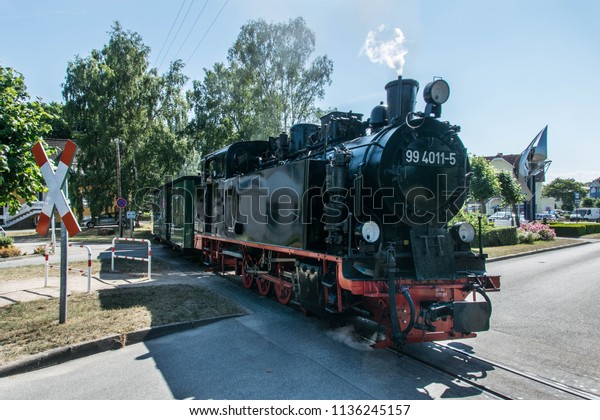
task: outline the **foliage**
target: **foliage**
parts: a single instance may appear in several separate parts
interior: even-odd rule
[[[545,186],[542,193],[544,197],[551,197],[561,201],[562,203],[562,209],[572,211],[575,207],[575,193],[579,193],[581,198],[585,197],[587,190],[584,185],[585,184],[576,181],[572,178],[565,179],[557,178]]]
[[[518,230],[518,233],[523,235],[527,237],[532,237],[534,238],[530,243],[534,240],[539,240],[550,241],[556,239],[556,234],[553,228],[548,225],[537,222],[533,222],[531,223],[523,223]]]
[[[14,239],[12,237],[6,236],[0,236],[0,248],[9,247],[14,243]]]
[[[584,224],[580,224],[568,223],[570,224],[563,223],[558,224],[551,224],[551,226],[555,231],[557,236],[562,237],[578,237],[586,234],[586,227]]]
[[[517,227],[520,227],[519,213],[517,207],[518,204],[524,200],[524,196],[520,185],[512,174],[505,171],[503,171],[496,174],[497,179],[500,187],[500,193],[503,198],[504,204],[511,207],[513,212],[516,216]]]
[[[595,201],[593,198],[589,197],[585,197],[581,202],[580,207],[594,207]]]
[[[52,114],[46,111],[42,104],[36,101],[30,103],[22,74],[13,69],[0,66],[0,206],[8,206],[10,212],[14,214],[20,207],[20,198],[28,202],[36,201],[36,194],[44,189],[43,180],[32,153],[31,149],[40,140],[45,147],[43,136],[50,131],[51,127],[47,121],[53,118]]]
[[[100,50],[93,50],[87,58],[76,57],[74,61],[69,63],[63,93],[65,101],[64,116],[78,144],[77,171],[70,186],[76,203],[77,212],[81,218],[83,207],[83,198],[87,199],[93,216],[112,210],[118,193],[117,170],[117,141],[121,166],[121,195],[126,198],[134,195],[137,190],[159,186],[165,176],[176,174],[193,146],[186,134],[188,105],[183,89],[187,79],[182,73],[183,64],[179,61],[173,62],[166,74],[159,76],[155,69],[150,69],[148,58],[150,50],[137,33],[123,30],[119,23],[115,22],[109,35],[109,42]],[[136,207],[130,198],[130,207]]]
[[[32,253],[36,255],[45,255],[46,251],[46,246],[42,245],[41,245],[34,249]]]
[[[21,249],[15,246],[10,245],[12,246],[4,247],[0,248],[0,258],[8,258],[18,256],[22,255],[21,254]]]
[[[67,139],[72,139],[72,132],[69,127],[63,116],[64,105],[60,103],[52,102],[50,104],[42,103],[42,107],[47,111],[47,115],[43,118],[45,122],[51,126],[51,130],[46,134],[46,138]]]
[[[484,246],[501,246],[516,245],[519,241],[518,242],[517,227],[501,227],[499,228],[495,228],[486,233],[483,237],[483,242]]]
[[[193,105],[194,117],[190,128],[201,141],[201,149],[205,154],[233,141],[265,139],[288,130],[292,124],[313,119],[316,111],[315,100],[324,98],[325,86],[330,84],[334,64],[325,56],[319,56],[309,63],[309,59],[314,52],[316,40],[314,32],[307,28],[304,19],[300,17],[285,23],[267,23],[262,19],[251,21],[242,27],[238,37],[228,53],[227,64],[216,63],[211,70],[206,70],[203,82],[195,81],[189,98]]]
[[[474,200],[481,204],[481,212],[485,214],[485,202],[500,193],[500,185],[493,168],[485,158],[481,156],[473,156],[470,160],[471,171],[473,175],[470,181],[470,197]]]

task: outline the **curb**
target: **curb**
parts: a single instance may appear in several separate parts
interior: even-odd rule
[[[494,262],[521,257],[533,255],[546,252],[554,251],[562,249],[580,246],[592,243],[592,242],[583,240],[579,243],[570,244],[557,246],[555,247],[547,248],[516,254],[514,254],[487,259],[487,262],[491,263]]]
[[[110,350],[116,350],[126,346],[161,337],[166,335],[208,325],[220,321],[245,315],[247,311],[233,314],[216,317],[182,322],[153,327],[127,333],[108,336],[103,338],[54,349],[34,355],[0,366],[0,378],[6,377],[44,368]]]

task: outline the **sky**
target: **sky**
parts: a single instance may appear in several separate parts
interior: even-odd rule
[[[600,24],[600,2],[593,0],[514,0],[492,1],[470,0],[371,0],[365,1],[339,0],[110,0],[96,1],[74,0],[0,0],[0,65],[14,68],[23,74],[30,96],[48,102],[61,102],[67,64],[78,56],[87,57],[93,49],[101,49],[108,41],[108,31],[117,19],[125,30],[137,32],[151,49],[150,64],[164,73],[170,61],[179,58],[187,64],[183,72],[192,80],[203,80],[204,69],[226,60],[227,53],[245,23],[257,19],[278,23],[301,16],[316,35],[315,55],[327,55],[334,63],[333,80],[319,106],[369,115],[372,108],[385,98],[384,84],[397,78],[395,70],[371,61],[363,48],[368,34],[384,25],[386,29],[377,35],[379,40],[393,39],[395,27],[404,35],[404,58],[403,77],[416,79],[422,88],[435,77],[442,77],[450,84],[450,99],[443,105],[442,118],[462,127],[461,137],[469,152],[476,155],[520,154],[543,127],[548,126],[548,159],[552,160],[546,179],[571,177],[584,183],[600,177],[600,136],[596,123],[600,93]],[[425,108],[420,93],[417,109]]]

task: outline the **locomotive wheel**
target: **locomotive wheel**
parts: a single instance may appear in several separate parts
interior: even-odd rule
[[[262,296],[267,296],[269,293],[271,289],[271,283],[268,279],[258,278],[256,284],[257,282],[257,288],[259,292]]]
[[[274,286],[274,291],[278,301],[282,304],[286,305],[290,302],[292,294],[292,288],[276,283],[272,286]],[[278,270],[278,278],[282,281],[283,273],[283,267],[279,265]]]
[[[286,305],[290,302],[292,294],[292,290],[291,287],[287,287],[283,285],[278,284],[274,284],[274,291],[278,301],[282,304]]]
[[[253,268],[253,261],[251,256],[247,255],[244,259],[242,267],[242,282],[244,287],[249,289],[253,287],[254,281],[254,274],[248,270]]]

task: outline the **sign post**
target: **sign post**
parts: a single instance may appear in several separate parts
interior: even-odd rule
[[[134,224],[135,224],[136,212],[134,211],[128,211],[127,214],[127,218],[129,222],[130,226],[130,238],[133,238]]]
[[[67,187],[66,178],[76,150],[75,142],[68,140],[62,153],[56,171],[52,166],[41,143],[36,143],[32,149],[36,162],[48,186],[48,194],[40,215],[36,230],[41,236],[46,236],[56,207],[61,218],[61,265],[59,324],[65,323],[67,318],[67,308],[66,304],[67,290],[67,273],[68,259],[67,255],[68,243],[67,230],[70,237],[82,232],[68,204],[67,197]]]
[[[119,237],[123,237],[123,223],[122,210],[127,206],[127,202],[125,198],[120,197],[116,200],[116,204],[119,208],[119,218],[118,222],[119,226]]]

